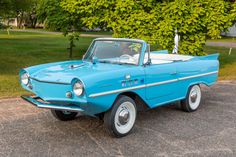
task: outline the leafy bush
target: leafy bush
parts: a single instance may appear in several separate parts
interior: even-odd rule
[[[232,3],[224,0],[181,0],[169,1],[161,0],[163,1],[149,0],[105,0],[62,0],[60,6],[69,13],[81,17],[84,24],[90,28],[97,26],[102,23],[111,28],[114,32],[114,37],[121,37],[138,38],[146,40],[151,44],[158,44],[163,48],[172,50],[174,45],[174,31],[177,29],[181,37],[181,40],[179,46],[179,52],[183,54],[200,55],[204,55],[203,47],[207,38],[220,38],[220,32],[233,25],[236,20],[236,3]]]
[[[66,11],[60,6],[61,0],[40,0],[38,3],[36,10],[37,10],[37,15],[38,21],[44,23],[44,25],[47,29],[55,31],[59,31],[63,32],[64,35],[67,35],[69,32],[74,30],[75,29],[80,29],[81,25],[80,19],[78,17],[74,16],[67,11]]]
[[[79,40],[79,35],[81,35],[77,32],[81,27],[81,25],[80,18],[77,17],[65,10],[60,6],[61,0],[41,0],[38,2],[37,9],[37,16],[39,21],[44,23],[44,25],[47,29],[55,31],[60,31],[62,32],[64,36],[68,36],[69,43],[69,47],[67,48],[69,51],[69,58],[72,58],[73,54],[73,49],[75,46],[74,42],[75,40]]]
[[[4,24],[0,22],[0,29],[7,29],[8,28],[7,25]]]

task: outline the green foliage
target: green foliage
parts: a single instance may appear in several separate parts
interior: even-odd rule
[[[68,34],[68,38],[69,42],[70,43],[68,48],[69,52],[69,57],[71,60],[73,53],[72,55],[73,49],[74,46],[75,48],[74,40],[79,40],[80,34],[79,32],[74,32],[70,34]]]
[[[1,0],[0,3],[0,16],[5,17],[14,17],[19,16],[17,15],[21,12],[29,11],[34,4],[36,0]]]
[[[31,19],[31,12],[33,11],[34,7],[36,4],[37,0],[0,0],[0,17],[4,19],[4,20],[8,20],[8,24],[11,17],[12,18],[17,18],[17,26],[20,27],[18,28],[23,27],[23,22],[24,24],[28,20],[26,19]],[[36,20],[36,19],[37,18],[33,19]]]
[[[81,27],[80,17],[79,19],[78,16],[77,16],[68,12],[61,8],[60,4],[61,0],[41,0],[38,2],[37,11],[36,10],[38,19],[40,22],[44,22],[45,27],[51,30],[58,31],[62,31],[64,35],[67,35],[70,31],[74,31],[80,29]]]
[[[8,8],[11,8],[12,2],[12,0],[1,0],[0,3],[0,16],[4,16],[3,17],[10,13],[10,10],[12,10]]]
[[[0,29],[7,29],[8,27],[4,24],[0,22]]]
[[[83,18],[81,19],[86,26],[91,28],[97,26],[102,23],[114,31],[114,37],[119,37],[138,38],[146,40],[151,44],[159,44],[162,48],[173,49],[174,43],[173,39],[175,34],[174,32],[176,28],[181,36],[181,40],[179,46],[179,52],[183,54],[200,55],[204,55],[203,47],[207,38],[220,38],[220,32],[233,25],[236,20],[236,3],[232,3],[222,0],[185,0],[165,1],[145,0],[106,0],[62,0],[60,6],[68,12]]]
[[[131,49],[132,51],[132,49],[136,52],[140,51],[141,47],[141,44],[139,43],[133,43],[128,47]]]
[[[79,40],[80,34],[79,32],[74,32],[68,35],[68,40],[71,41],[75,40]],[[75,45],[74,44],[74,46],[75,46]]]
[[[69,44],[68,51],[69,49],[69,58],[72,58],[72,55],[73,47],[75,47],[74,42],[74,40],[78,40],[79,38],[79,33],[75,32],[81,29],[81,25],[82,27],[80,19],[78,16],[78,15],[71,13],[63,9],[60,4],[61,4],[61,0],[40,0],[37,7],[37,16],[39,21],[44,22],[45,27],[50,30],[59,31],[63,32],[64,37],[65,36],[68,36]],[[68,33],[71,32],[73,33]]]

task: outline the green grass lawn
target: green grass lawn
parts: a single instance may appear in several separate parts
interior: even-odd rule
[[[236,42],[236,37],[226,37],[222,36],[221,39],[210,39],[206,41],[213,42]]]
[[[114,33],[110,31],[80,31],[80,34],[84,34],[95,35],[111,35]],[[18,31],[22,31],[26,30],[24,31],[29,31],[36,32],[34,31],[39,32],[51,32],[60,33],[62,32],[57,32],[45,29],[39,28],[34,29],[32,28],[28,28],[24,29],[24,30],[16,28],[13,29],[15,30],[9,30],[12,32],[20,30]]]
[[[219,62],[220,60],[220,67],[219,76],[219,80],[236,80],[236,48],[233,48],[231,52],[231,55],[229,55],[229,48],[221,47],[205,46],[205,52],[210,53],[220,53]]]
[[[39,64],[60,61],[68,60],[68,52],[66,48],[68,46],[68,42],[67,38],[61,35],[43,34],[39,33],[19,32],[13,32],[9,35],[7,35],[6,31],[0,31],[0,98],[13,97],[19,96],[28,93],[20,87],[19,82],[19,78],[18,73],[21,68]],[[218,52],[220,53],[220,64],[221,62],[220,78],[221,80],[230,79],[236,79],[236,49],[232,49],[232,53],[229,57],[228,53],[229,49],[228,48],[214,47],[210,47],[205,47],[205,51],[209,53]],[[83,37],[76,44],[74,51],[74,59],[80,59],[86,50],[93,38]]]

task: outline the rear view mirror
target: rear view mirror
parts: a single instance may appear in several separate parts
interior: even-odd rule
[[[147,44],[146,51],[145,49],[144,62],[146,59],[145,59],[147,56],[147,59],[146,63],[143,64],[146,66],[151,64],[150,51],[150,44]]]

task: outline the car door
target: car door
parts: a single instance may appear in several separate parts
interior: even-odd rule
[[[168,99],[174,99],[174,93],[179,91],[175,91],[177,86],[177,82],[178,82],[176,74],[176,68],[175,63],[168,63],[164,64],[153,64],[145,66],[145,73],[146,93],[146,99],[149,100],[159,99],[158,103],[161,103],[161,100],[166,101],[168,101]]]

